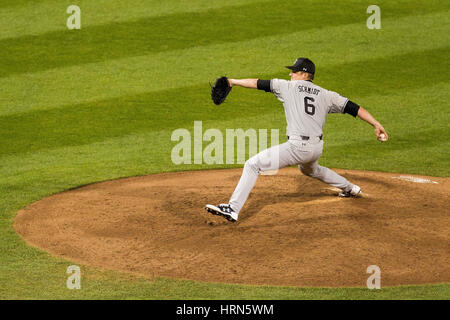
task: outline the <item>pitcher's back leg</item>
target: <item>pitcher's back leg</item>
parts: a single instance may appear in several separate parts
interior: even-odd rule
[[[323,166],[319,165],[317,160],[309,163],[304,163],[299,165],[299,168],[302,173],[310,177],[317,179],[326,183],[332,186],[340,189],[344,192],[350,192],[354,185],[346,179],[340,175],[328,168]]]

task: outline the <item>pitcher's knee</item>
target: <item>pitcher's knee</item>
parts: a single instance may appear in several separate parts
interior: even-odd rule
[[[252,157],[246,161],[244,165],[244,169],[248,169],[253,171],[255,172],[259,172],[260,170],[256,157]]]
[[[299,168],[302,173],[307,176],[315,178],[318,174],[318,169],[317,165],[316,167],[305,166],[299,165]]]

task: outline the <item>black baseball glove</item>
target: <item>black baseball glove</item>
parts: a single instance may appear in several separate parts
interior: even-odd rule
[[[217,79],[216,80],[214,86],[211,87],[211,97],[213,101],[216,105],[219,105],[224,102],[227,96],[230,92],[232,88],[229,83],[227,77],[224,76]]]

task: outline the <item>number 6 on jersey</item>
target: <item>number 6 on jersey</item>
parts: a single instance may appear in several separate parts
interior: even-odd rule
[[[305,112],[310,115],[314,115],[315,113],[315,106],[311,103],[309,103],[310,101],[313,102],[315,101],[315,99],[311,97],[306,97],[305,96],[304,101]]]

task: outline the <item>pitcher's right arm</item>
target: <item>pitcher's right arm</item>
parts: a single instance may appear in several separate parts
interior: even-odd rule
[[[377,139],[381,141],[381,140],[385,141],[389,138],[384,128],[368,111],[361,107],[360,106],[358,112],[357,116],[361,119],[372,125],[374,128],[375,134],[377,137]],[[383,133],[385,137],[384,140],[379,136]]]

